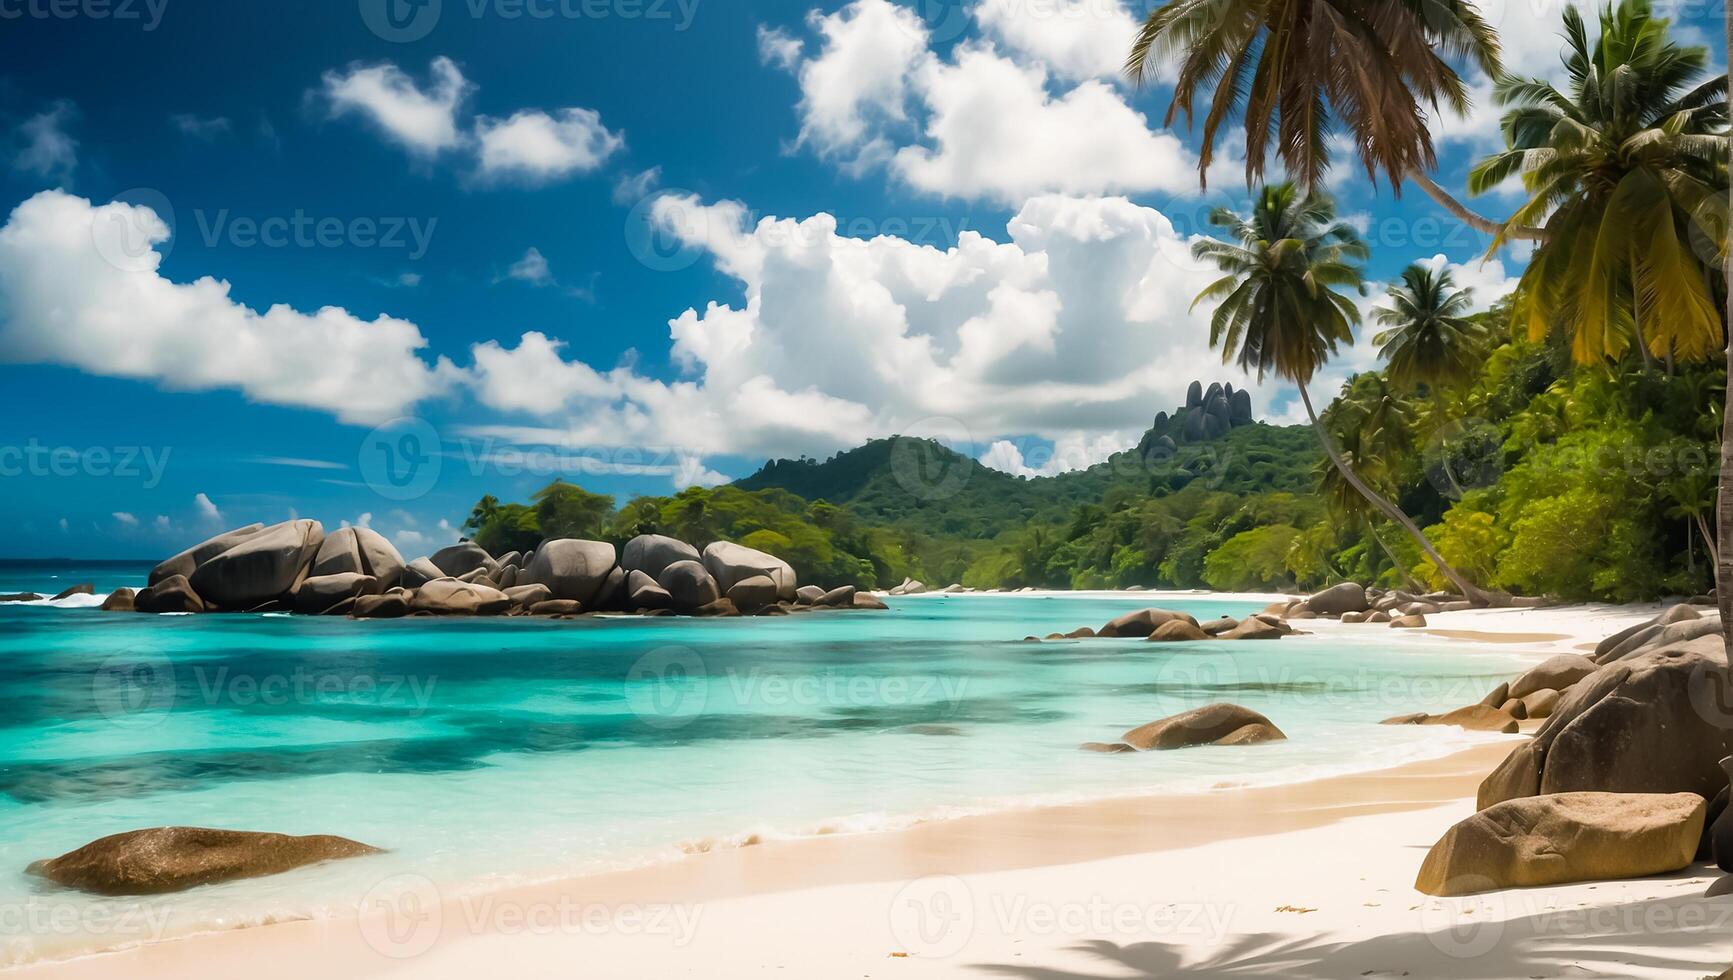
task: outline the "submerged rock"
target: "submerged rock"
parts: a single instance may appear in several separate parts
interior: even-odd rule
[[[1253,710],[1228,703],[1216,703],[1162,719],[1128,731],[1122,738],[1124,742],[1139,750],[1166,750],[1219,742],[1250,726],[1264,726],[1276,738],[1285,737],[1267,717]]]
[[[1149,636],[1147,640],[1157,642],[1176,642],[1208,640],[1213,638],[1194,622],[1181,619],[1174,619],[1159,625]]]
[[[1100,637],[1113,638],[1147,638],[1160,626],[1172,620],[1182,620],[1197,625],[1194,617],[1186,613],[1156,608],[1147,608],[1119,616],[1105,624],[1095,634]]]
[[[188,827],[168,827],[133,831],[102,838],[61,856],[32,863],[26,871],[69,888],[106,896],[149,895],[175,892],[202,885],[277,874],[319,862],[382,853],[381,849],[344,838],[325,835],[301,836]]]

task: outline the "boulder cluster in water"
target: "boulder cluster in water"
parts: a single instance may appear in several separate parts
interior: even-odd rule
[[[407,562],[383,535],[364,527],[346,527],[327,535],[317,520],[294,520],[268,527],[256,524],[223,533],[158,564],[143,591],[117,590],[102,608],[157,613],[292,611],[307,614],[392,618],[413,615],[515,615],[566,616],[595,612],[712,616],[773,615],[823,608],[884,609],[883,603],[849,585],[830,590],[798,584],[793,567],[776,556],[721,540],[702,549],[670,537],[644,534],[630,540],[619,554],[610,542],[575,539],[550,539],[533,551],[495,556],[470,541]]]

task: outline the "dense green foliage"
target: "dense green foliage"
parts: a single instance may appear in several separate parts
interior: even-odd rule
[[[1443,585],[1412,543],[1335,477],[1308,426],[1238,425],[1218,439],[1143,455],[1128,450],[1085,470],[1037,478],[1013,477],[922,439],[879,439],[826,460],[776,460],[734,485],[631,500],[616,510],[611,499],[556,481],[524,506],[483,498],[468,525],[477,542],[495,552],[533,547],[548,531],[624,542],[637,533],[665,533],[700,545],[725,538],[780,555],[808,582],[886,587],[910,576],[935,585],[957,581],[974,587],[1169,587],[1238,590],[1318,587],[1347,578],[1404,587]],[[1703,556],[1712,501],[1721,373],[1713,367],[1681,366],[1670,375],[1635,361],[1611,368],[1572,366],[1566,338],[1540,343],[1512,339],[1492,347],[1466,383],[1448,391],[1397,388],[1379,371],[1356,376],[1323,412],[1324,421],[1367,479],[1399,501],[1452,563],[1478,585],[1567,598],[1636,599],[1709,588],[1711,571]],[[1477,330],[1511,322],[1508,302],[1477,318]]]
[[[1438,270],[1413,265],[1389,291],[1375,340],[1388,367],[1351,378],[1318,417],[1342,464],[1331,464],[1311,428],[1252,423],[1244,394],[1198,400],[1157,421],[1135,447],[1088,469],[1035,479],[999,472],[931,441],[902,437],[874,441],[826,460],[775,460],[732,486],[615,502],[558,481],[520,505],[483,497],[465,526],[491,552],[532,547],[545,535],[600,537],[620,543],[641,532],[664,532],[700,545],[724,538],[784,556],[806,582],[887,587],[906,577],[981,587],[1207,587],[1220,590],[1316,588],[1344,579],[1410,588],[1443,587],[1453,567],[1458,588],[1627,601],[1709,589],[1723,390],[1720,243],[1705,238],[1725,209],[1727,105],[1704,48],[1678,46],[1644,0],[1624,0],[1602,13],[1595,43],[1574,11],[1564,18],[1569,84],[1563,92],[1540,80],[1498,78],[1507,148],[1476,167],[1470,185],[1480,192],[1520,173],[1529,198],[1502,232],[1544,220],[1546,232],[1516,294],[1484,314]],[[1460,81],[1441,60],[1396,70],[1393,50],[1423,51],[1436,40],[1497,76],[1491,30],[1478,20],[1394,21],[1356,41],[1372,69],[1344,83],[1323,51],[1259,48],[1283,7],[1167,3],[1152,14],[1132,54],[1134,75],[1152,52],[1174,48],[1184,55],[1181,94],[1224,76],[1223,50],[1261,60],[1246,110],[1253,140],[1268,136],[1268,91],[1313,94],[1345,114],[1367,168],[1418,179],[1433,154],[1412,102],[1384,96],[1426,94],[1459,108]],[[1212,305],[1211,342],[1249,372],[1306,384],[1351,333],[1364,246],[1336,220],[1326,198],[1281,185],[1260,190],[1253,215],[1212,214],[1231,240],[1195,243],[1224,273],[1199,299]],[[1293,128],[1283,111],[1282,158],[1312,186],[1327,164],[1321,129]],[[1239,87],[1223,89],[1218,111],[1249,98]],[[1206,125],[1206,147],[1224,118],[1216,111]],[[1249,147],[1254,172],[1264,156],[1262,143]]]

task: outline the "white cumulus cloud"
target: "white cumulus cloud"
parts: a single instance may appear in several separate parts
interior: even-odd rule
[[[22,145],[13,160],[14,168],[25,173],[66,182],[70,180],[77,163],[77,142],[67,131],[67,127],[78,113],[72,102],[59,101],[45,111],[31,117],[19,127],[19,135]]]
[[[538,110],[521,110],[503,121],[481,116],[476,123],[475,132],[479,147],[479,171],[483,178],[541,184],[573,175],[593,172],[625,145],[622,137],[606,128],[595,110],[574,107],[561,110],[555,116]]]
[[[384,315],[368,322],[334,306],[307,313],[279,304],[260,313],[232,299],[228,283],[208,277],[181,284],[160,275],[158,245],[169,237],[169,229],[150,209],[117,202],[101,206],[60,191],[44,191],[19,204],[0,231],[0,360],[68,365],[95,374],[153,381],[166,388],[183,390],[236,389],[259,402],[324,410],[347,422],[370,423],[388,419],[444,388],[456,372],[444,358],[430,364],[418,354],[427,342],[414,323]]]
[[[430,83],[424,89],[394,64],[354,65],[343,71],[327,71],[323,77],[323,91],[333,115],[358,114],[371,121],[390,139],[417,154],[432,155],[461,145],[462,137],[457,119],[459,107],[472,88],[451,59],[440,56],[432,61]]]
[[[1129,104],[1116,70],[1136,23],[1127,10],[1111,0],[1057,0],[1032,6],[1024,0],[986,0],[974,11],[985,33],[939,54],[923,21],[908,7],[885,0],[856,0],[839,11],[810,19],[819,38],[818,51],[795,67],[801,87],[799,144],[857,174],[881,165],[908,187],[936,197],[992,201],[1015,209],[1034,194],[1091,194],[1196,191],[1198,159],[1176,135],[1159,128]],[[1241,168],[1224,157],[1220,176],[1231,176]]]

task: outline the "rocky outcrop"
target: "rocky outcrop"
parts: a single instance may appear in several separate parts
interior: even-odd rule
[[[414,592],[410,602],[411,611],[439,615],[462,616],[497,615],[507,612],[513,605],[512,599],[497,589],[447,578],[430,582]]]
[[[1246,740],[1267,741],[1285,737],[1268,718],[1253,710],[1229,703],[1217,703],[1165,718],[1128,731],[1122,737],[1122,741],[1141,751],[1174,749],[1206,744],[1244,744]],[[1258,732],[1239,734],[1247,726],[1263,726]],[[1235,736],[1239,739],[1233,743],[1223,741]]]
[[[479,569],[485,572],[497,569],[497,564],[485,550],[472,542],[461,542],[437,551],[429,560],[440,571],[442,576],[459,577]]]
[[[52,596],[52,600],[61,600],[78,595],[92,595],[95,587],[90,583],[80,583],[69,587]]]
[[[1249,640],[1277,640],[1292,630],[1284,630],[1282,626],[1271,622],[1262,616],[1248,617],[1233,628],[1217,635],[1217,639],[1230,641]]]
[[[1693,793],[1655,794],[1579,792],[1514,799],[1491,806],[1455,825],[1431,850],[1421,865],[1415,888],[1429,895],[1454,896],[1507,888],[1629,878],[1674,872],[1692,864],[1704,824],[1705,800]]]
[[[401,588],[379,595],[368,595],[357,598],[350,612],[353,617],[361,619],[385,619],[400,618],[409,614],[411,593]]]
[[[378,582],[371,576],[356,572],[342,572],[306,578],[296,590],[294,597],[294,607],[297,612],[315,614],[327,612],[344,600],[379,593]]]
[[[344,527],[328,535],[314,559],[309,576],[316,577],[347,573],[353,573],[371,577],[376,581],[376,591],[382,592],[397,586],[402,579],[405,563],[401,554],[384,536],[367,527]]]
[[[1355,582],[1343,582],[1311,596],[1302,603],[1305,609],[1323,616],[1339,616],[1345,613],[1364,613],[1370,606],[1364,587]]]
[[[193,590],[209,605],[227,609],[247,609],[268,601],[288,596],[296,587],[324,541],[324,527],[314,520],[294,520],[275,525],[245,537],[238,544],[200,564],[189,578]]]
[[[1454,726],[1469,730],[1516,734],[1520,729],[1519,720],[1499,707],[1477,704],[1446,712],[1441,715],[1433,715],[1422,712],[1387,719],[1381,724],[1394,725],[1407,724],[1437,726]]]
[[[1183,619],[1172,619],[1158,626],[1148,637],[1150,641],[1167,642],[1200,641],[1213,638],[1194,622]]]
[[[1706,637],[1691,642],[1647,652],[1607,665],[1573,685],[1532,739],[1520,746],[1480,784],[1479,805],[1483,808],[1511,799],[1567,792],[1665,793],[1690,792],[1711,800],[1728,781],[1719,761],[1733,753],[1733,723],[1727,698],[1733,687],[1720,638]]]
[[[829,608],[849,608],[854,606],[858,591],[855,586],[841,586],[826,592],[815,601],[813,605]]]
[[[1172,620],[1182,620],[1196,625],[1195,618],[1186,613],[1156,608],[1146,608],[1114,618],[1096,631],[1096,636],[1111,638],[1147,638],[1160,626]]]
[[[135,598],[135,590],[122,587],[114,590],[104,599],[100,606],[100,610],[106,612],[131,612],[136,611]]]
[[[720,598],[721,593],[714,579],[701,563],[689,560],[676,562],[668,566],[657,579],[657,584],[669,593],[677,609],[692,610],[706,606]]]
[[[205,604],[184,575],[175,574],[161,580],[138,592],[134,598],[134,607],[139,613],[196,613],[205,611]]]
[[[679,561],[701,561],[701,553],[688,543],[662,535],[647,534],[634,537],[624,545],[620,559],[620,566],[628,572],[641,571],[655,582],[669,565]]]
[[[702,564],[715,581],[719,590],[725,595],[739,582],[745,579],[761,576],[771,579],[779,599],[793,600],[798,584],[793,568],[780,558],[732,542],[718,541],[707,546],[702,553]]]
[[[578,601],[588,608],[596,608],[604,587],[616,566],[615,547],[605,542],[572,539],[560,539],[545,542],[537,549],[534,559],[524,572],[523,584],[540,584],[548,587],[554,598]]]
[[[1506,698],[1522,699],[1541,691],[1563,691],[1598,670],[1599,666],[1590,658],[1574,654],[1562,654],[1550,658],[1529,670],[1508,685]]]
[[[641,570],[634,569],[628,573],[627,584],[628,606],[634,609],[672,609],[676,603],[671,593],[659,585],[653,576]]]
[[[714,542],[702,552],[672,537],[644,534],[627,543],[632,570],[617,564],[614,546],[602,541],[557,538],[521,555],[514,551],[496,559],[474,542],[463,542],[407,563],[389,542],[368,528],[346,527],[327,537],[317,522],[297,520],[269,527],[244,528],[220,535],[158,566],[188,567],[190,575],[164,574],[143,593],[117,592],[109,607],[164,612],[238,611],[261,612],[284,610],[378,619],[403,614],[494,615],[514,610],[564,616],[583,611],[634,611],[645,614],[776,615],[813,608],[884,609],[883,603],[846,585],[828,591],[816,586],[798,592],[795,571],[781,558],[730,542]],[[362,601],[396,593],[391,601]]]
[[[264,529],[264,525],[256,523],[219,534],[160,563],[148,574],[147,585],[154,585],[167,578],[177,575],[190,579],[194,571],[202,564]]]
[[[508,587],[499,590],[512,600],[513,605],[521,609],[528,609],[536,605],[554,598],[551,592],[546,586],[538,584]]]
[[[778,584],[768,576],[759,575],[740,579],[726,591],[726,597],[742,612],[753,612],[773,604],[778,600]]]
[[[198,886],[277,874],[312,864],[381,853],[381,849],[341,837],[323,835],[301,836],[190,827],[167,827],[133,831],[102,838],[58,857],[32,863],[26,871],[63,887],[106,896],[154,895],[181,891]]]
[[[421,587],[428,582],[447,577],[428,557],[422,557],[409,562],[405,567],[401,580],[402,585],[412,589]]]

